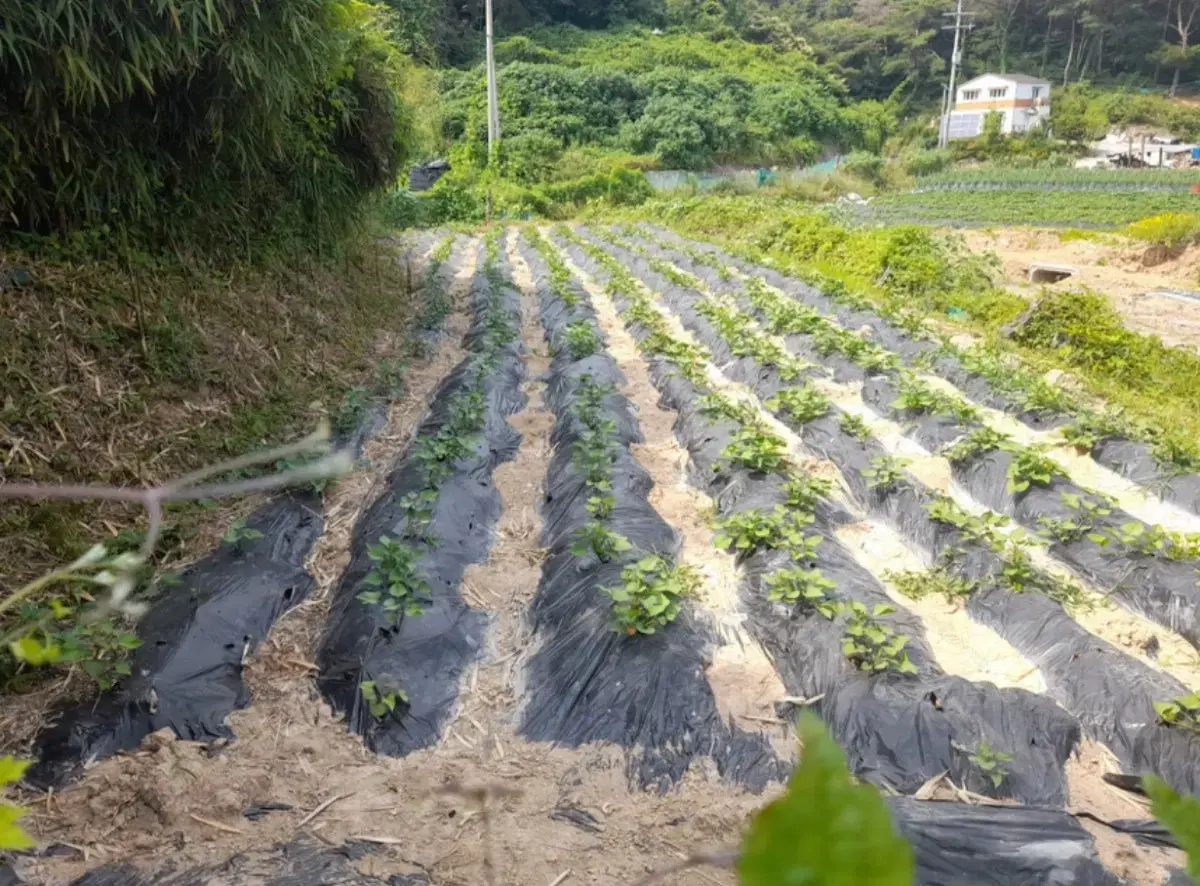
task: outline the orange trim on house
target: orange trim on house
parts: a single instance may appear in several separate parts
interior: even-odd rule
[[[1031,108],[1045,102],[1041,99],[1028,99],[999,99],[987,101],[962,102],[955,105],[953,111],[979,111],[984,110],[999,111]]]

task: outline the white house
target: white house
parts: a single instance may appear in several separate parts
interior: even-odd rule
[[[948,122],[950,139],[973,138],[981,134],[987,114],[996,113],[1003,115],[1002,131],[1005,135],[1022,133],[1049,118],[1051,86],[1048,80],[1017,74],[986,74],[968,81],[957,88]]]

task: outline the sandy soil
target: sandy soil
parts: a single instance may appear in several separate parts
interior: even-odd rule
[[[1144,246],[1113,234],[1100,240],[1078,240],[1063,242],[1056,232],[1027,230],[955,231],[963,237],[973,251],[993,251],[1001,260],[1004,281],[1013,291],[1028,297],[1035,296],[1042,286],[1027,283],[1028,270],[1032,263],[1062,264],[1079,270],[1076,276],[1050,286],[1053,291],[1084,286],[1106,295],[1130,328],[1143,333],[1157,335],[1168,345],[1195,348],[1200,347],[1200,303],[1192,304],[1147,294],[1156,290],[1200,292],[1200,248],[1189,249],[1180,257],[1152,267],[1143,264]]]

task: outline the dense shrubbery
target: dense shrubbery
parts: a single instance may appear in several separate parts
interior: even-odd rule
[[[102,244],[106,237],[142,248],[248,257],[290,238],[319,243],[342,235],[367,193],[391,185],[400,170],[411,136],[411,113],[400,95],[406,62],[389,39],[385,9],[359,0],[278,0],[269,4],[203,0],[132,4],[118,0],[65,0],[51,4],[14,0],[0,0],[0,121],[0,226],[43,235],[71,236]]]
[[[1189,402],[1193,411],[1200,409],[1200,357],[1185,350],[1166,346],[1156,337],[1139,334],[1128,329],[1103,295],[1087,292],[1046,293],[1014,337],[1019,343],[1042,350],[1054,350],[1067,363],[1150,396],[1165,394]]]
[[[519,218],[538,216],[553,219],[567,219],[586,206],[599,204],[611,207],[640,205],[655,194],[641,171],[622,168],[563,181],[529,187],[511,181],[472,174],[446,176],[427,194],[415,195],[403,190],[394,194],[387,208],[386,221],[399,228],[437,225],[449,222],[482,222],[487,214],[487,197],[491,195],[493,212],[500,217]]]
[[[804,52],[677,32],[656,36],[637,28],[599,36],[560,26],[500,43],[497,52],[504,64],[500,76],[501,111],[504,122],[504,175],[527,185],[549,180],[563,154],[582,145],[652,157],[663,168],[701,169],[722,161],[746,163],[806,163],[818,157],[825,143],[878,148],[896,124],[888,108],[872,103],[853,109],[842,106],[843,84]],[[486,150],[483,76],[479,69],[445,73],[445,136],[469,145],[471,162],[482,167]]]
[[[956,307],[985,325],[996,326],[1020,314],[1024,300],[993,288],[991,259],[968,252],[958,239],[937,235],[922,227],[898,227],[881,230],[851,227],[837,223],[828,212],[775,197],[725,198],[711,197],[669,200],[652,203],[644,210],[653,217],[693,234],[724,237],[735,231],[739,244],[815,266],[835,276],[872,281],[892,307],[940,313]]]
[[[1128,231],[1130,236],[1147,242],[1152,245],[1175,249],[1193,244],[1200,240],[1200,215],[1192,213],[1166,213],[1139,220],[1130,225]]]

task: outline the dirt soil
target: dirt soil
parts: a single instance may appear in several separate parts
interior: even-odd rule
[[[1057,232],[1029,230],[956,231],[973,251],[993,251],[1001,261],[1004,281],[1012,291],[1027,297],[1036,296],[1043,284],[1028,284],[1028,272],[1032,263],[1044,263],[1069,266],[1078,270],[1077,275],[1047,287],[1053,291],[1085,286],[1106,296],[1131,329],[1147,334],[1157,335],[1168,345],[1200,349],[1200,302],[1193,304],[1147,294],[1157,290],[1200,292],[1200,247],[1189,248],[1180,256],[1150,267],[1144,263],[1145,245],[1116,235],[1105,235],[1096,239],[1062,241]]]

